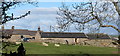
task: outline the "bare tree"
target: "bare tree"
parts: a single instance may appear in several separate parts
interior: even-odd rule
[[[119,21],[117,20],[120,19],[120,4],[119,4],[120,2],[82,2],[80,3],[72,4],[72,6],[68,6],[64,4],[62,4],[62,5],[59,9],[58,13],[56,13],[60,16],[58,18],[57,16],[58,25],[60,25],[62,29],[65,29],[72,25],[72,24],[75,25],[76,29],[81,30],[79,31],[83,30],[88,29],[93,29],[95,31],[99,31],[101,27],[111,27],[117,31],[119,33],[120,33],[120,29],[118,29],[119,26],[117,25],[120,25]],[[120,36],[119,39],[120,41]]]
[[[13,2],[9,2],[8,0],[8,2],[3,0],[4,1],[0,2],[0,25],[2,25],[9,21],[14,20],[20,19],[24,17],[25,17],[30,14],[30,11],[29,11],[24,14],[17,17],[14,17],[15,14],[11,13],[11,14],[6,13],[11,9],[14,8],[21,4],[28,4],[37,5],[37,2],[30,2],[33,0],[25,1],[20,1],[14,0]],[[6,35],[5,34],[2,30],[2,36]],[[11,36],[10,34],[9,37]],[[2,38],[4,38],[3,36]],[[6,37],[5,36],[5,38],[6,38]]]
[[[12,2],[7,1],[5,0],[6,1],[2,0],[4,1],[0,2],[0,25],[2,25],[9,21],[14,20],[20,19],[24,17],[25,17],[30,14],[30,11],[26,12],[25,14],[21,15],[18,17],[14,17],[15,14],[11,13],[11,15],[7,13],[9,9],[10,10],[12,8],[17,6],[18,5],[28,3],[26,4],[31,4],[36,6],[37,4],[37,2],[31,2],[32,0],[23,1],[19,1],[15,0]],[[6,38],[6,39],[11,37],[12,35],[12,33],[10,33],[11,35],[6,34],[6,31],[5,33],[3,29],[2,32],[2,38]],[[2,45],[2,49],[5,49],[6,47],[11,45],[10,42],[3,42],[1,42],[6,44],[4,45]],[[5,36],[6,35],[8,36]],[[1,37],[1,36],[0,35],[0,37]]]
[[[0,25],[12,20],[20,19],[28,15],[29,13],[30,15],[30,11],[26,12],[25,14],[21,15],[18,17],[14,17],[14,16],[13,12],[11,15],[6,12],[12,8],[12,7],[16,7],[17,5],[26,3],[33,4],[34,5],[38,3],[36,2],[30,2],[33,0],[25,1],[20,1],[14,0],[16,1],[10,2],[3,1],[1,2],[0,11]]]

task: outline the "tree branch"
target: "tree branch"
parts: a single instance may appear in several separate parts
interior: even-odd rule
[[[70,12],[66,13],[68,12],[64,12],[67,14],[65,14],[68,18],[69,19],[74,22],[80,23],[83,24],[87,23],[95,19],[95,18],[88,19],[88,20],[83,22],[75,20],[71,18],[70,13],[72,16],[75,15]]]
[[[117,12],[118,12],[118,13],[120,17],[120,11],[119,7],[120,7],[118,4],[118,2],[111,2],[113,3],[115,7]]]
[[[119,33],[120,31],[117,27],[116,27],[112,25],[101,25],[101,27],[111,27],[118,31]]]
[[[75,20],[71,19],[71,21],[83,24],[87,23],[95,19],[96,18],[92,18],[86,21],[82,22]]]
[[[12,17],[6,17],[11,19],[7,19],[2,21],[3,21],[2,24],[6,23],[8,21],[19,19],[24,17],[27,16],[28,14],[30,14],[30,11],[29,11],[25,14],[19,17],[21,17],[13,18],[13,16]],[[13,15],[13,14],[12,15]]]

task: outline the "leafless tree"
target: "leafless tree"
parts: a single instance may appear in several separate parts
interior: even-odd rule
[[[37,5],[37,2],[31,2],[32,0],[27,1],[29,0],[25,1],[19,1],[15,0],[12,2],[2,0],[4,1],[0,2],[0,6],[1,4],[0,9],[0,25],[2,25],[9,21],[14,20],[20,19],[24,17],[25,17],[30,14],[30,11],[29,11],[24,14],[17,17],[14,17],[14,16],[13,12],[11,15],[7,13],[10,9],[14,8],[21,4],[24,4],[22,5],[27,4]],[[2,36],[4,36],[5,33],[2,32]],[[10,36],[11,36],[11,35],[10,34]]]
[[[62,29],[67,29],[69,26],[74,25],[75,25],[75,28],[81,31],[81,30],[90,29],[94,30],[95,31],[99,31],[101,27],[111,27],[117,31],[119,33],[120,33],[120,29],[118,28],[119,26],[117,25],[120,25],[120,22],[118,21],[120,18],[120,7],[119,9],[120,5],[120,1],[118,2],[84,2],[73,4],[71,5],[73,6],[68,6],[64,4],[62,4],[62,5],[59,9],[58,13],[56,13],[60,16],[58,18],[57,16],[58,25],[60,25]],[[120,36],[119,39],[120,41]]]
[[[30,14],[30,11],[29,11],[24,14],[19,16],[20,17],[14,17],[15,14],[11,13],[11,15],[7,13],[10,9],[17,6],[21,4],[31,4],[37,6],[37,2],[31,2],[32,0],[23,1],[19,1],[15,0],[11,2],[4,0],[1,2],[0,0],[0,25],[2,25],[9,21],[14,20],[20,19],[24,17],[25,17]],[[6,31],[5,33],[3,29],[2,31],[2,38],[6,38],[6,39],[11,37],[11,35],[6,34]],[[2,46],[2,49],[6,49],[4,48],[10,45],[10,43],[8,42],[3,42],[6,44]],[[11,32],[11,34],[12,34],[12,33]],[[8,36],[5,36],[6,35]],[[0,37],[1,37],[1,36],[0,35]]]
[[[4,1],[0,2],[1,3],[0,10],[0,25],[1,25],[9,21],[13,20],[20,19],[28,15],[29,13],[30,15],[30,11],[26,12],[25,14],[21,15],[18,17],[14,17],[14,16],[13,12],[11,15],[7,13],[7,11],[14,7],[18,6],[17,5],[26,3],[33,4],[34,5],[38,3],[36,2],[30,2],[33,0],[25,1],[19,1],[15,0],[12,2],[8,2]]]

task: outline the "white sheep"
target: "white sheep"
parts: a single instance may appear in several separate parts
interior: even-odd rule
[[[48,46],[48,44],[43,42],[42,43],[43,46]]]
[[[20,42],[15,42],[16,45],[17,43],[17,45],[22,43]]]
[[[57,47],[61,46],[59,44],[55,44],[56,48]]]

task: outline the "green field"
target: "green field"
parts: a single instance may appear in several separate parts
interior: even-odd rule
[[[115,53],[119,50],[117,48],[113,48],[103,47],[97,47],[87,46],[73,45],[60,45],[60,47],[55,47],[54,44],[49,44],[49,46],[47,47],[44,46],[40,43],[31,43],[25,42],[27,43],[23,43],[26,50],[26,54],[117,54]],[[16,51],[18,46],[16,46],[12,45],[12,46],[7,47],[7,50],[3,50],[4,52],[7,51],[7,53],[9,53],[11,49],[11,51]]]

